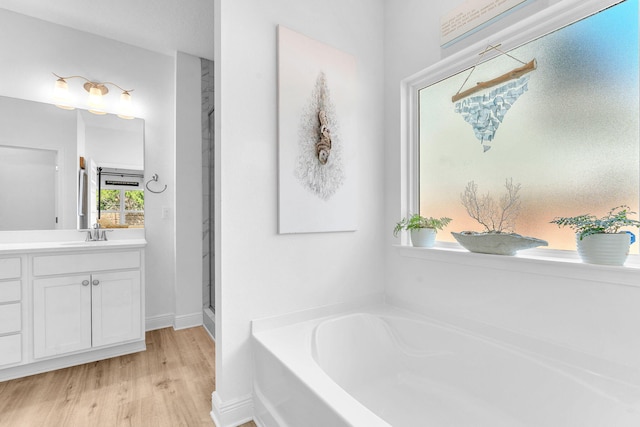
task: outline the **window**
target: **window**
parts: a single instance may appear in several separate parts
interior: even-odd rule
[[[571,231],[549,223],[555,216],[572,216],[585,213],[603,215],[616,206],[626,204],[638,212],[640,170],[638,56],[638,0],[627,0],[614,6],[507,51],[497,52],[493,49],[484,56],[494,56],[475,66],[468,60],[458,69],[450,65],[442,66],[430,75],[426,74],[419,83],[410,83],[416,91],[418,142],[418,207],[421,215],[454,218],[446,231],[482,230],[482,226],[470,218],[461,202],[461,194],[469,182],[474,181],[480,194],[490,193],[496,200],[504,193],[506,179],[520,184],[521,209],[514,232],[547,240],[550,248],[575,250],[575,239]],[[452,103],[452,95],[518,67],[532,59],[536,59],[536,70]],[[440,241],[455,241],[449,232],[437,234]],[[637,253],[637,244],[631,247]]]

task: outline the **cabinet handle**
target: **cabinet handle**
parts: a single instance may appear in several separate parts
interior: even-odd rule
[[[92,284],[95,286],[99,285],[99,283],[100,283],[98,279],[94,279],[96,280],[93,280]]]
[[[89,284],[89,280],[83,280],[82,283],[83,286],[88,286]]]

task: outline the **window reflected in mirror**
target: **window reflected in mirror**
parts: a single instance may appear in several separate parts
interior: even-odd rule
[[[97,197],[100,202],[98,209],[100,213],[100,217],[98,221],[103,228],[140,228],[144,227],[144,190],[102,189]]]
[[[50,104],[0,96],[0,231],[28,230],[87,229],[97,222],[97,168],[134,170],[139,177],[136,186],[124,189],[138,192],[122,199],[138,200],[120,211],[114,225],[144,227],[144,212],[142,178],[144,174],[144,123],[143,119],[123,120],[112,114],[98,116],[83,110],[62,110]]]

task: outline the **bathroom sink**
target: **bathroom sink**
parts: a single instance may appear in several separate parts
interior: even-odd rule
[[[80,246],[78,247],[87,246],[98,246],[107,245],[111,243],[111,241],[70,241],[68,242],[60,242],[59,245],[64,246]]]

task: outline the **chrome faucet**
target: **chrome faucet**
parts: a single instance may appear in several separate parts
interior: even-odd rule
[[[92,225],[92,229],[86,230],[82,230],[87,232],[87,235],[85,241],[108,241],[106,234],[107,231],[113,231],[111,230],[107,230],[101,229],[100,223],[96,223]]]

